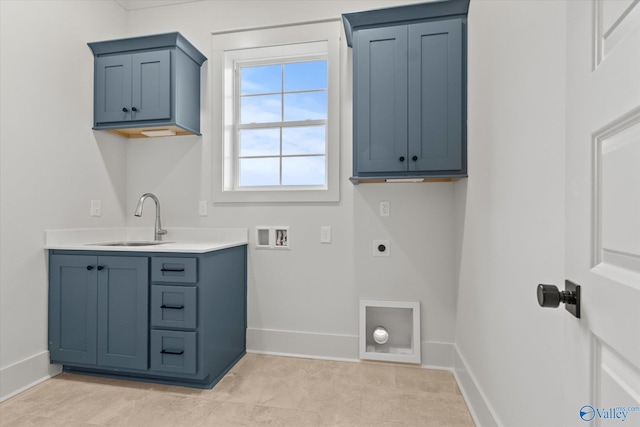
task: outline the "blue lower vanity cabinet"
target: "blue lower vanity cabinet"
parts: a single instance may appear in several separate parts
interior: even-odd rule
[[[205,253],[157,253],[126,251],[118,252],[50,250],[49,343],[51,363],[60,363],[66,371],[211,389],[246,352],[246,244]]]
[[[75,363],[118,368],[146,369],[148,365],[148,257],[139,257],[72,255],[51,255],[50,262],[49,344],[52,363]]]

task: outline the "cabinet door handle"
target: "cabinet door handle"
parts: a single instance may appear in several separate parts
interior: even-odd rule
[[[184,309],[184,306],[182,305],[176,305],[164,304],[160,307],[163,309],[174,309],[179,310]]]
[[[181,355],[185,352],[183,350],[179,351],[165,350],[163,349],[161,352],[161,354],[177,355]]]
[[[417,161],[418,159],[418,157],[417,156],[413,156],[412,159],[413,161]]]
[[[89,265],[85,268],[89,271],[93,270],[94,266],[93,265]]]
[[[129,110],[125,107],[123,107],[122,111],[124,112],[128,112]]]
[[[136,107],[132,107],[132,111],[135,112],[137,112],[138,111]]]
[[[100,265],[96,268],[100,271],[104,269],[104,266],[100,266]]]
[[[405,157],[403,156],[402,155],[399,159],[400,162],[404,162],[405,161]]]
[[[176,269],[167,269],[163,268],[162,267],[161,272],[184,272],[185,270],[184,268]]]

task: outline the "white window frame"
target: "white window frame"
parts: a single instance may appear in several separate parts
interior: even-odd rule
[[[324,21],[283,26],[213,33],[211,65],[212,69],[213,111],[213,159],[212,165],[213,203],[270,202],[339,202],[339,191],[340,113],[339,109],[340,89],[340,20]],[[320,57],[328,61],[327,86],[327,115],[325,164],[326,170],[326,186],[284,186],[238,187],[238,157],[236,153],[236,132],[234,116],[236,115],[234,77],[236,63],[276,59],[285,62]]]

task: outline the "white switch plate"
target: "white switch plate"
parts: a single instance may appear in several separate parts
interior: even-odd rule
[[[91,200],[90,216],[96,217],[100,217],[101,215],[101,200]]]
[[[383,217],[389,217],[390,215],[390,202],[388,201],[381,201],[379,206],[380,212],[380,216]]]
[[[390,240],[374,240],[373,243],[373,256],[376,257],[389,257],[390,255]],[[384,249],[381,248],[384,247]]]
[[[331,243],[332,235],[332,227],[330,226],[323,226],[321,227],[320,236],[320,242],[323,243]]]
[[[199,201],[199,215],[202,216],[208,216],[208,205],[207,201]]]

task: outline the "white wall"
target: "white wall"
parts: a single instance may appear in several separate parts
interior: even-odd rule
[[[358,298],[421,301],[422,307],[423,364],[451,367],[455,317],[455,288],[453,183],[369,185],[354,186],[347,180],[351,173],[351,72],[346,43],[342,43],[342,62],[341,201],[333,204],[307,204],[227,205],[214,203],[207,218],[198,217],[198,200],[212,201],[211,152],[220,148],[220,136],[211,133],[211,103],[221,101],[211,88],[209,62],[205,63],[203,72],[202,127],[203,136],[137,141],[128,144],[127,214],[133,212],[138,197],[145,192],[154,192],[161,200],[165,226],[239,226],[252,228],[257,225],[291,225],[292,251],[272,251],[249,249],[248,350],[339,358],[358,359]],[[175,31],[179,31],[206,55],[210,55],[212,31],[244,28],[340,17],[342,13],[408,3],[395,1],[296,1],[294,8],[289,1],[205,1],[160,8],[133,11],[127,14],[127,28],[130,36]],[[391,258],[373,258],[372,239],[391,239],[392,254]],[[332,225],[334,236],[332,245],[319,244],[321,225]],[[391,201],[391,217],[379,218],[377,205],[382,199]],[[129,214],[128,225],[151,224],[152,216],[140,219]]]
[[[469,180],[457,184],[457,205],[465,209],[456,329],[456,371],[482,425],[525,426],[560,426],[563,419],[558,416],[573,408],[562,408],[562,343],[558,331],[567,312],[538,308],[535,291],[538,283],[564,283],[564,177],[566,17],[566,2],[516,1],[472,1],[469,16]]]
[[[124,11],[112,1],[2,1],[0,5],[0,94],[0,335],[0,400],[49,374],[47,343],[47,278],[43,234],[44,229],[112,226],[123,225],[126,199],[126,146],[120,139],[92,132],[93,58],[85,42],[123,36],[125,29]],[[104,214],[99,218],[89,218],[90,199],[102,199]]]

